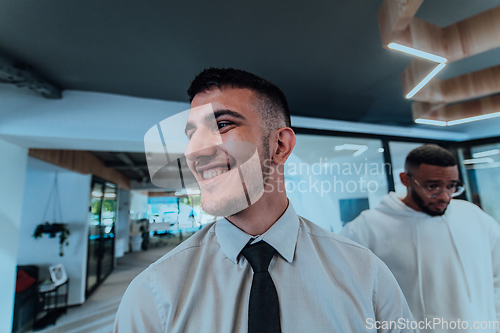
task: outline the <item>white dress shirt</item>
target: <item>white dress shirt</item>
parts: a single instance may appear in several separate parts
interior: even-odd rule
[[[280,306],[282,332],[414,332],[409,329],[376,329],[375,321],[404,321],[412,319],[405,299],[396,281],[386,266],[368,250],[353,242],[321,228],[296,214],[290,203],[288,208],[279,220],[259,238],[274,247],[277,252],[270,263],[269,271],[277,290]],[[240,252],[253,237],[224,219],[220,219],[215,223],[208,225],[146,269],[132,281],[121,302],[115,322],[115,332],[211,332],[222,333],[247,332],[249,295],[252,281],[252,269]]]

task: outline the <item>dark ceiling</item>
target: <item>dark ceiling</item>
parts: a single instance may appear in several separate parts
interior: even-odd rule
[[[64,89],[102,92],[176,101],[187,101],[186,89],[191,79],[204,68],[214,66],[243,68],[269,79],[281,87],[287,96],[293,115],[386,124],[410,125],[412,121],[409,101],[402,97],[400,75],[413,58],[382,48],[378,30],[377,13],[383,0],[257,1],[118,1],[0,0],[0,54],[17,62],[27,63],[43,77]],[[500,5],[500,0],[426,0],[416,16],[438,25],[445,26],[496,6]],[[451,64],[442,72],[441,76],[453,76],[475,69],[484,68],[500,63],[500,49]]]
[[[116,170],[129,179],[139,181],[150,181],[149,172],[147,166],[146,157],[144,153],[118,152],[94,151],[91,153],[102,161],[105,166]]]

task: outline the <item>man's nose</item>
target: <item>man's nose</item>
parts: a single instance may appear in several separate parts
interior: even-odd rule
[[[185,149],[185,155],[189,161],[194,161],[202,157],[206,157],[214,155],[219,145],[222,145],[222,140],[218,131],[215,132],[202,129],[199,129],[192,135],[188,144]]]
[[[452,197],[451,196],[446,189],[447,188],[443,188],[436,198],[447,202],[451,200]]]

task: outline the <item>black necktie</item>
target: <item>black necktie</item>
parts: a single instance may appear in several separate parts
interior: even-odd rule
[[[252,245],[248,245],[242,250],[241,254],[247,259],[251,266],[254,273],[250,294],[249,307],[248,333],[276,333],[281,332],[280,319],[279,302],[276,289],[268,270],[269,265],[275,251],[273,247],[263,241],[261,241]]]

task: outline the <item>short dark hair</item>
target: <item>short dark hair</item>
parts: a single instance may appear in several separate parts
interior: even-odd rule
[[[289,127],[291,126],[290,116],[290,112],[286,98],[283,92],[274,84],[267,80],[256,75],[243,70],[228,68],[214,68],[212,67],[204,70],[195,77],[187,91],[190,103],[198,93],[204,92],[216,88],[221,90],[228,87],[253,90],[260,97],[261,103],[260,107],[262,119],[265,125],[278,128],[282,125]]]
[[[447,150],[437,145],[433,144],[425,144],[411,151],[406,158],[405,167],[405,172],[409,173],[411,171],[418,167],[422,164],[426,164],[436,166],[445,167],[456,166],[457,162],[454,156]]]

